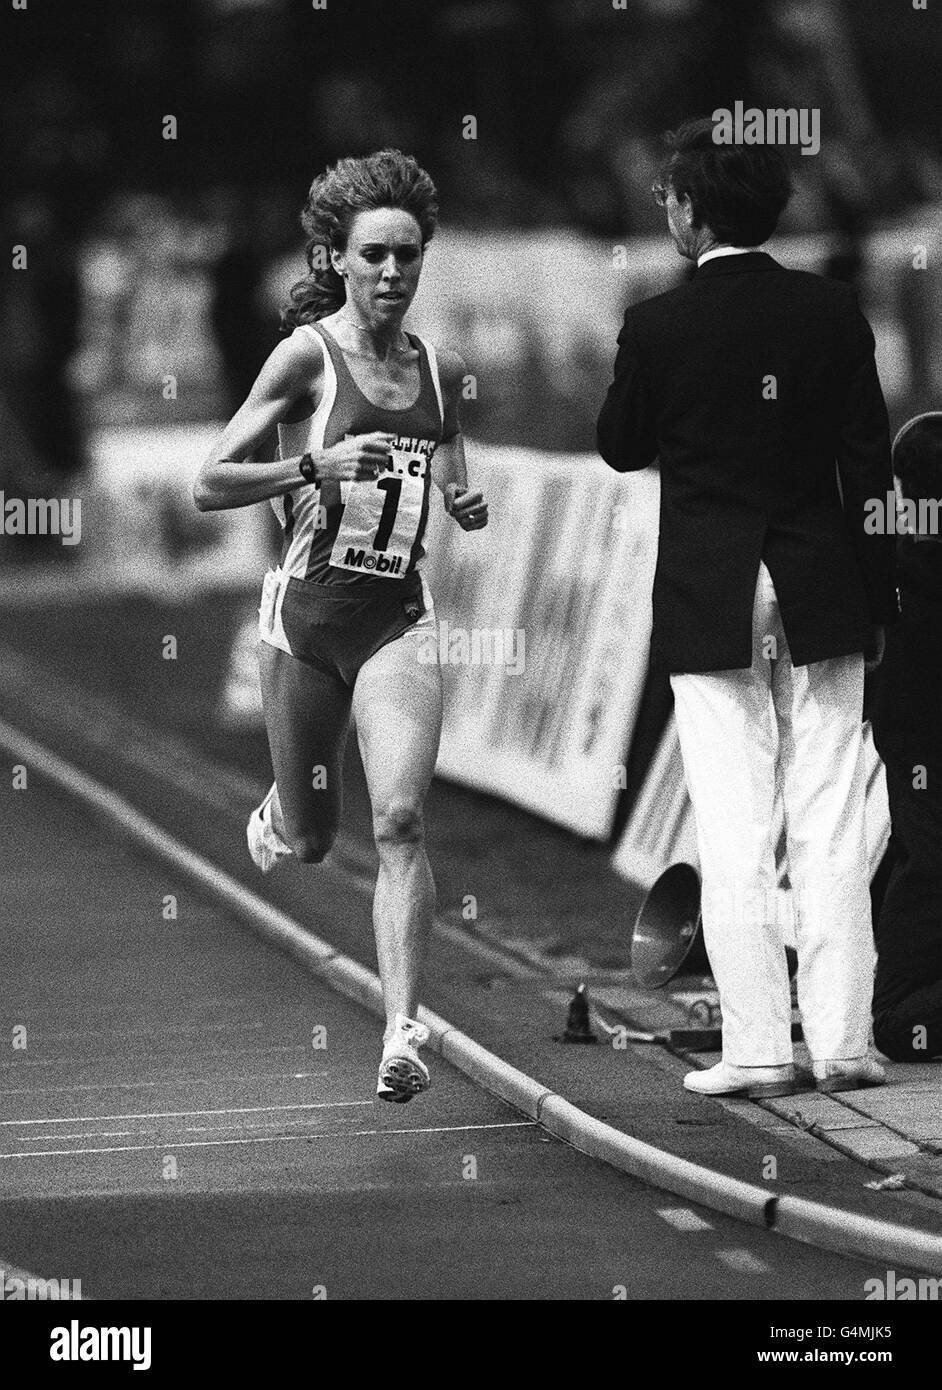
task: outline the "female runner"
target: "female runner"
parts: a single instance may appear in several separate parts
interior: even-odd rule
[[[259,651],[263,702],[275,782],[250,819],[247,833],[251,858],[265,872],[290,853],[306,864],[322,861],[334,842],[340,817],[343,753],[352,709],[368,788],[379,864],[372,915],[387,1018],[376,1094],[400,1104],[429,1086],[428,1070],[417,1054],[428,1033],[416,1020],[421,963],[435,908],[435,888],[424,844],[423,805],[436,763],[442,712],[441,667],[419,659],[419,644],[437,629],[430,593],[420,570],[432,480],[442,492],[446,511],[467,532],[487,525],[488,511],[482,492],[469,492],[458,407],[465,364],[455,352],[441,351],[403,328],[437,219],[436,191],[428,175],[407,155],[388,149],[364,158],[343,159],[314,180],[302,215],[310,273],[293,287],[283,323],[294,332],[274,350],[194,482],[194,499],[200,511],[245,506],[270,498],[284,532],[280,564],[264,578]],[[268,463],[248,458],[277,426],[280,458]]]

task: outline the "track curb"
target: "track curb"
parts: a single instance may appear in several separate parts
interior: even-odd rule
[[[437,1014],[422,1007],[418,1018],[430,1028],[429,1047],[467,1076],[538,1123],[552,1136],[644,1182],[713,1210],[817,1247],[871,1259],[879,1258],[932,1274],[942,1274],[942,1237],[755,1186],[666,1152],[600,1121],[497,1056]],[[339,993],[376,1014],[383,1015],[381,984],[376,974],[333,947],[156,824],[123,797],[0,718],[0,747],[96,812],[116,830],[174,869],[233,913],[266,941],[288,954]]]

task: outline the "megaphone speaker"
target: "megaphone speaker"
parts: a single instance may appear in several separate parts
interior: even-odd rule
[[[710,970],[700,926],[700,908],[701,888],[699,875],[691,865],[678,862],[665,870],[651,887],[640,908],[634,926],[631,948],[631,962],[635,978],[645,988],[658,988],[667,984],[684,965],[692,973],[704,973]]]
[[[681,862],[671,866],[655,881],[641,905],[633,929],[631,948],[631,962],[635,979],[645,988],[662,988],[683,969],[686,974],[702,975],[711,973],[703,936],[701,910],[701,884],[699,874],[691,865]],[[793,949],[785,947],[789,977],[793,979],[797,969],[797,956]]]

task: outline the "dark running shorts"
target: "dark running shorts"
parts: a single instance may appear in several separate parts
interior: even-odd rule
[[[360,669],[378,650],[414,627],[431,625],[431,613],[421,575],[415,573],[400,580],[366,580],[356,584],[326,585],[287,576],[277,569],[266,574],[259,614],[259,634],[264,641],[325,672],[351,689]]]

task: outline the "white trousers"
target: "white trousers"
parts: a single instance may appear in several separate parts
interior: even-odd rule
[[[753,659],[751,669],[672,675],[677,729],[696,822],[701,869],[704,938],[722,1004],[724,1061],[741,1066],[782,1065],[792,1061],[790,991],[780,920],[776,921],[775,802],[782,795],[799,967],[796,982],[805,1038],[813,1059],[847,1059],[867,1052],[874,958],[865,829],[866,780],[861,727],[864,669],[862,652],[793,668],[769,570],[761,563],[753,613]]]

